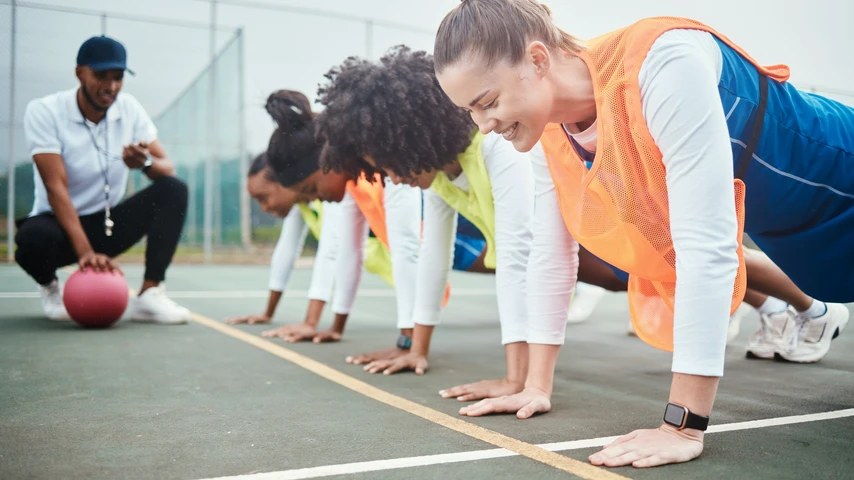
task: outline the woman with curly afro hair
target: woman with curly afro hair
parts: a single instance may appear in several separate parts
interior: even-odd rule
[[[367,269],[379,275],[396,290],[399,335],[390,349],[347,357],[347,363],[365,364],[378,360],[400,356],[408,352],[411,345],[415,288],[415,272],[420,241],[421,191],[410,186],[392,184],[376,174],[365,175],[361,172],[334,172],[321,170],[319,160],[328,150],[314,137],[314,117],[306,97],[298,92],[283,90],[272,94],[267,101],[267,109],[278,125],[271,139],[266,156],[272,175],[284,189],[294,194],[296,202],[309,202],[320,198],[325,204],[341,202],[336,207],[337,222],[329,222],[324,217],[322,237],[330,228],[334,229],[338,244],[336,266],[333,276],[336,280],[336,292],[343,291],[340,302],[338,292],[333,309],[336,313],[333,341],[339,338],[356,295],[363,261]],[[472,271],[484,268],[480,256],[486,241],[473,226],[466,228],[461,224],[456,237],[455,269]],[[286,326],[271,334],[283,335],[289,341],[312,340],[316,342],[330,340],[329,333],[318,337],[310,327],[304,334],[294,331],[295,326]],[[446,283],[443,304],[451,292]]]
[[[497,135],[481,135],[466,112],[453,105],[441,90],[435,76],[432,57],[400,45],[376,63],[352,57],[326,75],[328,82],[319,89],[319,102],[326,107],[316,120],[318,137],[326,141],[322,164],[326,171],[355,176],[361,173],[389,175],[393,182],[424,189],[423,236],[418,261],[414,316],[415,329],[410,352],[397,358],[372,362],[366,368],[370,373],[414,370],[418,373],[428,369],[427,358],[433,329],[439,322],[443,288],[452,264],[454,237],[458,213],[472,222],[487,240],[483,258],[485,270],[495,270],[498,295],[498,309],[507,366],[506,378],[498,380],[487,380],[442,391],[444,397],[467,401],[516,393],[522,390],[527,372],[528,343],[526,296],[526,266],[531,236],[530,225],[533,213],[533,178],[529,160]]]

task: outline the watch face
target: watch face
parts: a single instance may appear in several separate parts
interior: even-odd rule
[[[672,425],[681,427],[686,413],[686,408],[677,405],[668,404],[665,411],[664,418],[665,422]]]

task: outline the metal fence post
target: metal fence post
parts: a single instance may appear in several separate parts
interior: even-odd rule
[[[249,159],[246,150],[246,127],[244,79],[245,72],[244,67],[244,43],[243,30],[239,29],[237,34],[239,37],[238,63],[239,119],[239,136],[240,194],[240,220],[241,242],[242,247],[247,250],[251,248],[251,205],[247,187],[247,175]]]
[[[211,1],[210,20],[210,77],[208,97],[208,106],[209,118],[206,144],[208,153],[205,166],[204,199],[204,211],[203,246],[205,262],[209,264],[212,260],[213,194],[213,169],[216,153],[214,143],[216,136],[217,121],[216,98],[216,69],[214,63],[216,55],[216,13],[217,1]]]
[[[14,261],[15,203],[15,168],[16,168],[14,155],[15,151],[14,145],[15,135],[15,86],[16,64],[15,52],[16,48],[16,0],[11,0],[11,40],[9,102],[9,132],[7,190],[7,260],[10,262]]]

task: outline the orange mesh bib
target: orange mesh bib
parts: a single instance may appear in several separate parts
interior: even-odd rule
[[[366,219],[370,228],[376,237],[387,248],[389,247],[384,208],[384,191],[382,178],[378,175],[375,176],[373,183],[368,181],[364,174],[355,181],[348,181],[346,185],[347,191],[353,198]]]
[[[597,152],[589,172],[559,124],[547,125],[541,140],[558,195],[563,219],[572,236],[593,254],[612,265],[629,273],[629,303],[632,322],[640,339],[657,348],[669,351],[673,350],[673,319],[676,273],[676,256],[670,232],[668,195],[662,157],[649,132],[642,113],[638,76],[642,64],[653,43],[663,33],[672,29],[695,29],[711,32],[756,65],[746,53],[710,28],[695,21],[669,17],[658,17],[644,20],[588,42],[589,49],[581,54],[592,75],[597,113]],[[735,178],[735,202],[738,219],[738,250],[739,266],[732,295],[731,314],[741,304],[746,288],[746,272],[742,247],[745,183]],[[764,68],[757,65],[761,72],[777,80],[788,79],[788,68],[784,66]]]

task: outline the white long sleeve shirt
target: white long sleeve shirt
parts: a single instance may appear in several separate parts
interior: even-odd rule
[[[673,372],[709,376],[722,376],[730,302],[738,263],[732,158],[729,134],[717,87],[722,69],[722,54],[710,33],[693,30],[671,30],[657,39],[643,63],[639,75],[643,115],[652,137],[663,155],[669,198],[671,233],[676,253],[676,291],[674,325],[674,350],[672,368]],[[567,310],[577,271],[577,246],[564,226],[557,198],[544,156],[536,151],[532,155],[536,196],[534,235],[528,279],[529,280],[530,343],[562,344]],[[579,143],[587,148],[595,147],[594,125],[580,134]]]
[[[338,256],[340,232],[337,227],[341,213],[341,209],[339,203],[323,202],[322,220],[320,236],[314,262],[311,281],[308,293],[309,300],[321,300],[327,303],[331,300],[335,283],[334,270]]]
[[[334,280],[334,267],[338,246],[338,231],[335,227],[338,220],[339,204],[324,202],[320,237],[314,263],[311,283],[308,293],[308,298],[322,300],[327,302],[331,299]],[[291,275],[296,259],[300,256],[309,230],[308,226],[303,220],[300,210],[294,207],[284,219],[279,239],[272,255],[269,282],[269,290],[283,292]]]
[[[416,269],[420,239],[421,194],[418,189],[405,185],[395,185],[386,180],[384,191],[384,204],[388,236],[396,294],[398,317],[398,328],[411,328],[413,324],[412,317],[415,292],[415,278],[411,273]],[[335,288],[334,313],[349,313],[354,304],[364,265],[365,243],[368,237],[369,225],[352,196],[346,194],[340,205],[339,220],[335,227],[339,230],[339,250],[334,268]]]
[[[299,209],[294,206],[284,219],[279,237],[272,255],[270,268],[269,287],[271,291],[283,292],[291,275],[295,261],[301,254],[309,229],[303,220]]]
[[[531,223],[533,212],[533,178],[530,160],[495,133],[490,133],[483,141],[483,152],[486,168],[492,187],[495,214],[496,282],[498,308],[503,344],[527,341],[526,269],[532,236]],[[453,247],[456,230],[456,212],[435,192],[429,189],[424,191],[424,236],[418,261],[417,280],[417,294],[415,298],[415,323],[426,325],[438,325],[445,284],[453,261]],[[467,192],[469,184],[464,172],[451,183]]]

